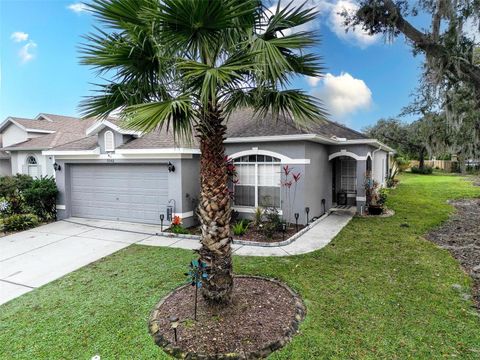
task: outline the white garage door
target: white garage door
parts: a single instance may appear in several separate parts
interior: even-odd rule
[[[160,223],[159,215],[166,212],[166,207],[168,200],[168,171],[166,165],[134,164],[103,164],[99,165],[87,164],[71,165],[70,175],[72,216],[147,223]]]

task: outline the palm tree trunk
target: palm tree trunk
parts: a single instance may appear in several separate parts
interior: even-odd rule
[[[202,294],[206,301],[212,304],[224,304],[230,301],[233,288],[233,280],[230,225],[231,213],[230,195],[228,187],[228,176],[225,158],[224,139],[226,128],[222,123],[221,112],[215,109],[208,112],[197,127],[200,141],[201,157],[200,170],[201,192],[198,210],[202,231],[200,255],[201,260],[207,265],[208,279],[203,279]]]

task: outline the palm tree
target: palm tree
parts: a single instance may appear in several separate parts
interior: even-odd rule
[[[322,71],[319,56],[307,51],[319,41],[314,32],[295,27],[309,23],[316,15],[315,10],[304,6],[295,8],[292,3],[269,10],[260,0],[94,0],[90,7],[94,15],[105,27],[85,36],[86,41],[82,46],[82,63],[94,67],[100,76],[106,75],[110,79],[97,87],[98,94],[87,98],[80,104],[84,116],[106,117],[112,110],[121,109],[125,127],[148,133],[164,126],[178,138],[198,137],[201,151],[200,168],[201,196],[198,211],[202,229],[200,257],[207,265],[209,277],[205,279],[202,294],[208,302],[218,304],[230,302],[233,286],[230,224],[231,206],[223,141],[225,137],[227,116],[240,107],[251,107],[259,117],[271,112],[276,119],[288,115],[301,124],[324,117],[324,113],[318,100],[299,90],[286,89],[294,75],[320,76]]]

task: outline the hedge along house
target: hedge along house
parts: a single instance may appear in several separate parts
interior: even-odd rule
[[[360,213],[365,203],[364,179],[368,170],[380,184],[384,184],[389,166],[389,155],[393,150],[374,139],[369,139],[360,133],[330,121],[322,121],[318,124],[301,128],[288,119],[257,118],[248,109],[234,113],[227,121],[226,153],[236,166],[239,181],[232,185],[234,192],[233,207],[243,217],[250,217],[257,206],[276,206],[284,217],[293,222],[293,213],[300,213],[299,223],[306,223],[306,207],[310,207],[309,218],[320,216],[335,205],[355,206]],[[183,217],[186,227],[194,223],[194,213],[199,194],[199,150],[196,142],[176,142],[172,135],[163,130],[146,135],[122,129],[118,121],[109,119],[92,125],[87,130],[84,138],[70,142],[43,152],[45,156],[52,156],[56,164],[56,178],[60,193],[57,206],[59,219],[72,216],[160,224],[160,215],[164,215],[164,224],[175,214]],[[300,173],[300,180],[288,190],[282,183],[285,179],[284,170],[286,166],[294,173]]]

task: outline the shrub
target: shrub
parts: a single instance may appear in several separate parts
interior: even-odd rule
[[[232,228],[233,234],[237,236],[241,236],[245,234],[248,228],[249,224],[250,223],[246,220],[245,219],[238,221]]]
[[[189,234],[189,231],[181,225],[172,225],[170,228],[172,233],[179,234]]]
[[[18,174],[14,176],[6,176],[0,178],[0,196],[7,198],[14,196],[16,192],[22,192],[29,188],[34,180],[31,176],[23,174]]]
[[[411,172],[415,174],[429,175],[433,173],[433,168],[428,166],[424,166],[423,169],[417,166],[413,166],[412,168],[411,166]]]
[[[3,230],[6,232],[20,231],[29,229],[35,227],[39,224],[39,220],[37,216],[33,214],[15,214],[7,217],[3,220]]]
[[[266,220],[262,225],[262,231],[267,238],[272,238],[275,232],[279,231],[280,230],[282,225],[282,221],[279,215],[279,212],[277,208],[273,207],[270,207],[265,209],[264,214]]]
[[[264,211],[261,207],[257,207],[255,210],[253,217],[253,226],[258,227],[262,224],[263,221]]]
[[[394,161],[395,161],[397,168],[398,166],[399,172],[403,172],[404,171],[410,167],[410,161],[402,157],[396,157]]]
[[[29,187],[22,192],[26,203],[39,218],[43,220],[51,220],[55,218],[56,210],[56,198],[58,191],[55,181],[52,177],[41,177],[43,178],[34,179]]]
[[[383,187],[378,190],[378,197],[377,204],[382,206],[382,208],[385,204],[388,196],[388,191],[387,189]]]

